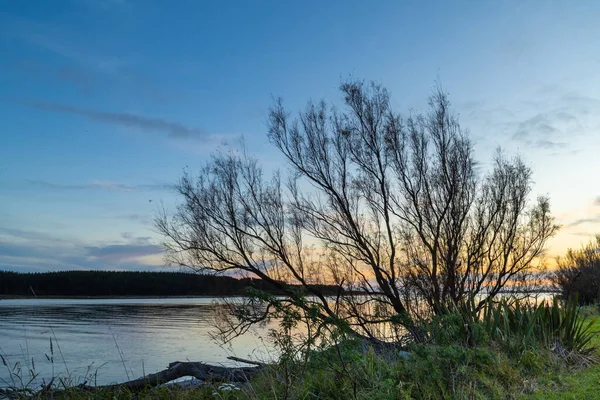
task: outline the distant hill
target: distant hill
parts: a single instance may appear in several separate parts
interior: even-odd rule
[[[278,290],[266,282],[259,279],[246,278],[240,279],[224,276],[217,276],[177,272],[143,272],[113,271],[67,271],[40,273],[20,273],[4,271],[0,271],[0,298],[4,295],[13,296],[79,296],[83,297],[138,296],[217,296],[240,295],[244,294],[247,288],[252,287],[276,294]],[[327,293],[334,294],[338,292],[338,286],[320,286]]]

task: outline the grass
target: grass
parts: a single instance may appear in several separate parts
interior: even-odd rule
[[[563,371],[556,376],[554,382],[550,382],[544,387],[533,395],[523,398],[530,400],[539,400],[544,399],[555,400],[569,399],[573,400],[578,399],[600,399],[600,365],[594,365],[584,369],[573,371]],[[600,312],[600,305],[593,310],[594,307],[587,307],[586,312],[588,318],[593,318],[595,313]],[[591,344],[600,348],[600,334],[597,334],[592,340]],[[593,328],[596,332],[600,332],[600,319],[595,321]]]
[[[165,386],[136,393],[123,389],[86,392],[70,388],[60,392],[40,394],[41,398],[68,399],[206,399],[372,399],[376,400],[395,399],[600,399],[600,365],[591,363],[600,356],[570,351],[557,352],[552,337],[562,337],[572,315],[567,314],[555,315],[552,309],[523,308],[516,311],[501,306],[492,310],[495,314],[487,322],[467,321],[458,313],[448,315],[433,321],[427,328],[431,338],[428,343],[411,345],[408,355],[390,349],[377,350],[358,341],[344,340],[312,352],[308,358],[282,357],[279,362],[238,390],[219,383],[212,383],[196,389],[184,389],[173,386]],[[596,319],[600,313],[600,307],[588,307],[579,311],[578,320],[595,321],[593,329],[600,332],[600,322]],[[596,334],[587,345],[600,347],[600,335]],[[544,321],[554,327],[550,330]],[[465,339],[465,326],[469,334]]]

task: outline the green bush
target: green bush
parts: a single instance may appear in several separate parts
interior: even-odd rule
[[[593,328],[594,320],[589,318],[585,322],[576,301],[561,302],[557,299],[537,304],[503,300],[478,304],[473,300],[463,304],[448,306],[445,312],[422,324],[419,328],[424,334],[424,342],[409,345],[408,356],[391,346],[386,350],[375,350],[362,340],[350,339],[341,333],[323,341],[317,349],[301,356],[286,346],[282,362],[251,384],[259,399],[264,392],[275,398],[330,399],[467,399],[514,398],[516,394],[526,394],[535,392],[539,381],[555,375],[574,360],[572,354],[588,354],[592,349]]]
[[[557,259],[557,268],[551,276],[555,288],[558,289],[563,299],[573,298],[577,297],[580,305],[587,305],[600,302],[600,235],[596,235],[595,238],[579,249],[569,249],[565,256]]]
[[[448,311],[443,315],[434,317],[425,327],[429,341],[439,345],[456,344],[470,346],[487,345],[492,342],[502,345],[504,349],[512,353],[519,354],[528,349],[551,349],[569,352],[588,353],[594,349],[590,342],[597,332],[594,328],[595,319],[584,320],[576,299],[561,302],[556,298],[551,301],[545,301],[538,303],[511,301],[503,299],[497,302],[489,301],[478,306],[473,300],[464,304],[448,307]]]

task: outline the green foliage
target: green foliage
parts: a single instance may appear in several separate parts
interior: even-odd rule
[[[319,399],[350,399],[354,398],[367,399],[387,399],[410,398],[410,391],[406,383],[399,380],[395,364],[378,356],[371,347],[365,348],[365,344],[358,340],[345,340],[323,348],[318,351],[312,352],[307,364],[297,369],[295,383],[290,389],[279,385],[276,397],[285,398],[287,394],[292,398]]]
[[[504,379],[499,381],[498,375],[503,375],[511,369],[505,367],[500,356],[487,348],[473,348],[456,345],[443,345],[445,346],[419,344],[411,347],[411,356],[401,362],[399,370],[403,380],[413,383],[411,398],[421,399],[432,398],[493,398],[500,397],[512,381]],[[497,369],[497,365],[503,365],[502,370]],[[504,385],[498,383],[504,381]]]
[[[511,304],[504,300],[497,304],[487,303],[483,314],[483,324],[491,339],[497,339],[514,350],[521,351],[541,346],[557,350],[561,349],[583,353],[591,351],[590,341],[597,332],[593,328],[593,321],[584,321],[580,316],[580,310],[576,301],[569,300],[561,306],[557,298],[550,302],[543,302],[536,304],[518,302]]]
[[[577,297],[580,305],[587,305],[600,302],[600,235],[596,235],[594,239],[589,242],[579,249],[568,249],[566,255],[557,259],[557,269],[551,276],[554,285],[560,292],[563,299],[573,298]]]
[[[545,385],[541,388],[537,392],[525,398],[532,399],[554,399],[558,400],[567,399],[595,399],[599,397],[600,389],[600,365],[596,364],[590,366],[582,365],[586,368],[580,368],[576,370],[570,369],[562,369],[556,374],[551,374],[547,376]],[[600,320],[595,317],[600,313],[600,305],[595,305],[580,309],[584,315],[584,319],[593,323],[592,329],[600,333]],[[597,334],[591,339],[590,344],[596,348],[600,347],[600,334]]]
[[[561,352],[589,353],[594,350],[590,340],[599,332],[594,327],[595,319],[584,320],[576,300],[569,300],[562,303],[556,298],[551,301],[545,301],[538,303],[511,301],[504,299],[497,302],[488,301],[478,306],[473,300],[464,304],[450,306],[445,313],[434,317],[426,327],[430,341],[442,345],[455,343],[468,346],[487,345],[492,342],[503,346],[505,350],[518,354],[531,349],[550,349]]]
[[[426,333],[426,342],[411,344],[404,353],[392,345],[372,344],[368,341],[349,336],[341,329],[333,330],[313,347],[306,347],[296,341],[294,335],[294,316],[289,313],[289,321],[283,319],[281,329],[272,332],[271,338],[281,352],[280,360],[238,390],[229,390],[216,381],[200,388],[191,390],[168,386],[132,393],[124,389],[102,390],[90,393],[72,389],[48,395],[44,398],[69,399],[109,398],[114,399],[252,399],[381,399],[489,399],[542,398],[593,398],[600,388],[597,365],[573,374],[572,358],[564,354],[591,354],[592,349],[600,344],[600,323],[595,317],[600,309],[589,307],[582,310],[575,301],[562,304],[557,300],[537,304],[504,301],[488,302],[478,308],[475,302],[448,307],[446,311],[419,328]],[[265,301],[276,300],[267,293],[257,293]]]

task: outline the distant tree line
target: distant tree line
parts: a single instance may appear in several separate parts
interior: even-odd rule
[[[239,278],[191,273],[175,272],[82,271],[68,271],[37,273],[21,273],[5,271],[0,271],[0,295],[35,296],[188,296],[205,295],[212,296],[243,295],[250,287],[269,293],[278,294],[282,291],[270,283],[260,279],[248,278]],[[319,288],[333,295],[339,291],[336,286],[323,286]]]

